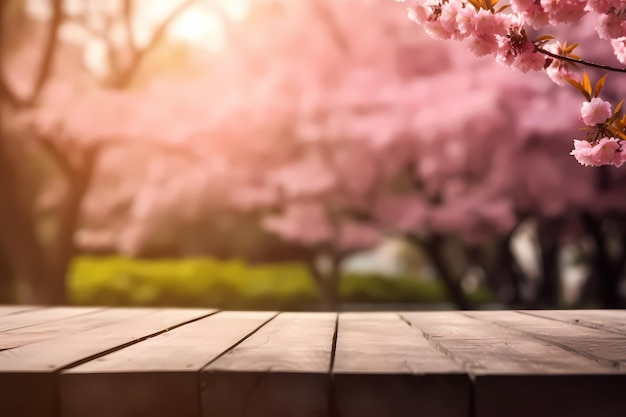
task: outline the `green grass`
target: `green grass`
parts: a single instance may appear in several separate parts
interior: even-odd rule
[[[244,309],[305,310],[315,308],[319,300],[318,291],[306,268],[300,263],[284,263],[249,266],[238,260],[223,261],[205,258],[177,260],[139,260],[116,257],[105,258],[91,257],[79,257],[73,263],[69,277],[69,290],[71,303],[79,305],[140,306],[170,306],[213,307],[225,309]],[[445,291],[440,283],[403,277],[388,278],[373,274],[347,274],[341,278],[340,297],[343,302],[393,303],[398,302],[437,303],[446,301]],[[474,301],[486,301],[489,295],[477,293],[471,295]]]

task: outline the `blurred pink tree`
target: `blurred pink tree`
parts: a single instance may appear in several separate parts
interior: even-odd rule
[[[374,246],[385,236],[403,236],[424,249],[446,286],[451,299],[459,308],[470,308],[461,284],[470,269],[479,267],[493,292],[505,303],[536,302],[554,305],[558,297],[558,254],[566,238],[589,236],[595,243],[595,282],[602,282],[604,304],[614,304],[625,256],[610,251],[615,239],[625,240],[620,172],[585,170],[567,155],[577,105],[571,93],[540,77],[515,74],[489,60],[475,60],[462,47],[430,41],[387,0],[360,3],[308,1],[301,2],[259,1],[246,20],[224,19],[226,47],[213,54],[206,74],[182,80],[174,77],[150,83],[135,81],[135,90],[76,90],[63,83],[50,83],[39,107],[25,115],[43,145],[65,170],[69,197],[64,197],[68,222],[52,247],[63,251],[54,269],[48,261],[37,263],[41,277],[54,275],[48,280],[28,281],[43,302],[59,301],[64,291],[63,277],[70,258],[79,248],[107,246],[135,256],[150,242],[174,240],[182,234],[201,234],[200,224],[217,212],[254,219],[258,226],[299,248],[293,255],[308,263],[328,306],[335,306],[341,262],[348,254]],[[516,265],[510,247],[517,224],[536,219],[542,277],[533,297],[524,297],[523,287],[532,283]],[[23,260],[47,258],[37,239],[34,220],[29,217],[8,236],[35,236],[31,245],[20,243],[8,249],[19,250]],[[207,231],[225,239],[229,229],[214,223]],[[109,76],[100,81],[120,88],[117,79],[132,80],[133,76]],[[620,226],[607,235],[606,223]],[[10,224],[17,208],[4,217]]]
[[[72,95],[67,85],[94,84],[94,80],[85,73],[76,59],[76,47],[62,40],[61,30],[77,20],[84,31],[100,37],[109,45],[108,57],[113,63],[106,85],[117,88],[127,87],[133,80],[147,56],[158,47],[168,26],[192,1],[181,2],[153,31],[144,45],[139,46],[133,41],[132,28],[134,0],[126,0],[120,3],[121,8],[116,11],[94,7],[91,2],[84,2],[78,10],[65,0],[53,0],[37,3],[44,6],[45,24],[33,19],[26,1],[0,1],[0,105],[3,120],[10,120],[0,126],[0,191],[3,203],[0,207],[0,245],[8,255],[13,273],[17,280],[18,298],[24,302],[45,304],[65,302],[65,278],[69,263],[78,250],[73,239],[79,225],[82,202],[90,186],[94,169],[102,148],[108,146],[112,136],[104,130],[107,126],[94,118],[106,110],[106,102],[100,100],[105,93],[92,97],[99,107],[93,108],[87,103],[71,103]],[[58,192],[52,238],[43,232],[38,210],[31,198],[34,192],[22,168],[20,159],[32,152],[39,153],[44,152],[57,167],[64,181]],[[97,136],[106,140],[94,140],[91,133],[86,139],[78,132],[70,133],[65,126],[59,131],[55,117],[35,117],[43,127],[34,134],[19,134],[24,131],[15,122],[17,114],[30,112],[41,105],[62,106],[59,110],[75,112],[63,120],[73,120],[85,130],[98,130]],[[111,47],[111,28],[116,25],[126,34],[125,40]],[[95,112],[87,114],[81,111],[83,104]]]
[[[333,30],[316,39],[305,52],[298,49],[318,22],[306,5],[285,6],[276,20],[269,16],[257,22],[257,31],[247,30],[235,37],[239,47],[231,49],[224,71],[236,75],[237,86],[230,85],[227,91],[242,91],[246,99],[233,98],[233,105],[206,135],[220,139],[220,144],[205,153],[204,162],[221,156],[225,177],[200,169],[196,174],[203,173],[206,204],[227,203],[245,211],[260,211],[262,226],[285,239],[309,248],[314,276],[323,277],[314,260],[321,254],[332,260],[329,275],[318,280],[329,285],[335,298],[340,260],[352,251],[372,246],[381,234],[405,235],[426,250],[458,307],[469,308],[460,286],[462,276],[474,262],[484,270],[493,290],[503,293],[503,300],[520,300],[520,283],[513,280],[515,260],[509,250],[512,233],[520,220],[541,219],[543,283],[539,292],[552,304],[556,295],[555,276],[560,234],[551,232],[547,226],[562,228],[595,201],[594,176],[560,155],[570,142],[572,95],[535,76],[530,82],[486,61],[476,62],[455,47],[436,48],[441,57],[425,63],[423,59],[435,46],[410,33],[405,23],[394,18],[383,3],[371,3],[345,14],[339,5],[327,9]],[[466,266],[455,265],[446,254],[458,236],[468,257]],[[365,20],[374,22],[366,38],[349,36],[351,27]],[[149,235],[150,228],[165,222],[132,222],[135,237]],[[159,218],[165,219],[179,208],[173,193]],[[195,180],[180,178],[167,180],[180,192]],[[142,203],[147,217],[158,205]],[[219,198],[214,186],[228,184]],[[197,190],[192,184],[187,190],[190,199]],[[550,125],[541,121],[546,114],[552,114]],[[577,187],[563,187],[567,180],[576,182]],[[373,55],[371,43],[381,43]],[[149,195],[157,199],[164,195],[155,191]],[[384,36],[404,40],[400,44]],[[226,141],[232,152],[224,151]]]

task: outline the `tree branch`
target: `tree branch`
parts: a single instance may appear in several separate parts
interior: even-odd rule
[[[4,43],[3,40],[4,36],[3,23],[5,20],[5,14],[8,2],[0,0],[0,102],[5,101],[13,107],[17,107],[19,104],[19,99],[9,86],[4,79],[4,75],[2,71],[2,65],[4,54],[3,47]]]
[[[5,100],[12,107],[18,107],[20,103],[19,98],[15,94],[9,87],[4,80],[0,70],[0,103]]]
[[[315,10],[322,23],[327,26],[331,36],[341,51],[347,54],[350,52],[350,47],[348,42],[337,22],[333,13],[327,5],[322,0],[311,0],[311,4]]]
[[[29,95],[24,98],[19,97],[10,87],[3,78],[0,64],[0,93],[2,97],[6,97],[7,101],[12,107],[31,106],[36,102],[45,84],[49,77],[56,53],[58,45],[58,35],[60,27],[64,17],[63,12],[63,0],[52,0],[52,16],[48,28],[48,34],[42,57],[34,83],[33,87]],[[4,18],[4,14],[7,2],[0,2],[0,23]],[[0,62],[2,57],[2,49],[0,45]],[[2,43],[2,35],[0,32],[0,44]]]
[[[596,68],[608,71],[626,73],[626,68],[619,68],[587,61],[581,59],[577,59],[556,54],[546,50],[540,47],[536,47],[536,52],[538,52],[558,60],[569,62],[575,64]]]
[[[170,24],[189,7],[194,4],[197,0],[186,0],[175,8],[161,23],[154,32],[149,42],[144,48],[136,49],[131,61],[127,68],[117,77],[113,81],[113,86],[117,88],[122,88],[127,87],[135,74],[146,55],[154,49],[165,34]]]
[[[48,34],[42,60],[39,67],[39,71],[32,90],[29,97],[23,102],[27,106],[32,106],[37,99],[45,83],[49,77],[56,52],[58,48],[58,35],[61,24],[63,20],[63,0],[52,0],[52,16],[49,25]]]
[[[66,154],[62,151],[59,148],[53,141],[43,136],[35,135],[35,138],[37,142],[55,161],[66,178],[71,179],[75,172],[74,168]]]
[[[135,40],[132,24],[134,16],[134,4],[133,0],[124,0],[123,5],[123,17],[124,25],[126,33],[128,45],[132,52],[137,52],[136,38]]]

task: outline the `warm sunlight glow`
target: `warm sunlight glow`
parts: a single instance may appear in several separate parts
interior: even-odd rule
[[[241,21],[246,17],[249,11],[250,7],[250,0],[222,0],[218,2],[221,8],[222,7],[227,15],[232,19]]]
[[[173,38],[195,44],[213,50],[219,49],[224,44],[224,34],[222,24],[218,16],[207,10],[200,8],[190,8],[187,12],[183,13],[172,25],[169,31],[169,35]]]

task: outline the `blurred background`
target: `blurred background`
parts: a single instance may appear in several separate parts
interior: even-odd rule
[[[407,19],[404,5],[385,0],[0,0],[0,303],[181,306],[219,307],[224,309],[355,310],[626,307],[626,169],[584,168],[568,155],[579,126],[578,112],[582,99],[569,87],[558,88],[543,74],[519,74],[486,59],[477,59],[456,43],[435,41]],[[616,64],[610,48],[595,40],[593,23],[585,22],[560,34],[570,42],[581,42],[580,54],[591,59]],[[626,92],[624,80],[612,74],[605,88],[605,98],[617,102]]]

